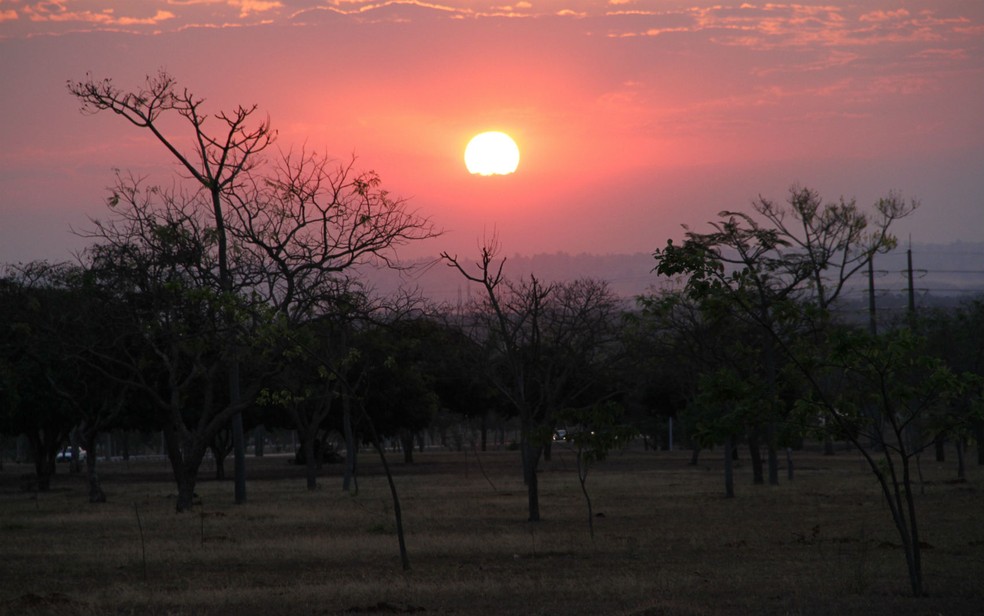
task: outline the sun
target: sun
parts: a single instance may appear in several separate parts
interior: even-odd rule
[[[503,132],[492,131],[479,134],[472,138],[465,149],[464,158],[466,167],[470,173],[486,176],[493,175],[506,175],[515,172],[519,164],[520,154],[518,147],[513,139]]]

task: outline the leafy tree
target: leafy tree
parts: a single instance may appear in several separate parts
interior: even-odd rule
[[[984,379],[984,300],[977,299],[963,304],[951,310],[939,309],[923,315],[918,320],[918,331],[926,337],[929,352],[944,361],[957,374],[971,374]],[[954,437],[958,455],[958,479],[965,479],[964,442],[972,439],[977,442],[978,464],[984,466],[984,420],[975,414],[974,410],[984,395],[984,390],[972,388],[952,405],[951,412],[959,416],[970,416],[970,423],[959,422],[949,427],[955,431],[949,435]],[[945,432],[940,434],[941,439],[946,436]]]
[[[664,276],[686,275],[686,292],[707,310],[727,311],[757,328],[762,378],[768,389],[762,409],[768,448],[769,484],[778,485],[778,424],[785,414],[780,403],[778,376],[781,369],[777,346],[820,325],[852,276],[867,264],[874,255],[892,249],[897,241],[888,231],[893,222],[911,213],[918,205],[893,194],[876,202],[874,218],[860,210],[853,200],[824,204],[817,192],[794,186],[785,205],[761,198],[752,205],[761,220],[743,212],[721,211],[722,220],[711,224],[712,232],[701,234],[687,229],[684,243],[678,247],[670,240],[664,249],[655,250],[656,272]]]
[[[864,457],[880,485],[904,550],[912,593],[917,596],[923,595],[921,550],[913,476],[915,458],[934,442],[938,430],[956,428],[969,423],[970,417],[957,417],[948,412],[949,405],[973,386],[980,387],[980,381],[956,374],[941,361],[928,355],[921,341],[907,329],[897,329],[879,336],[847,328],[832,335],[829,351],[820,356],[815,352],[796,360],[813,386],[811,396],[802,403],[808,411],[823,413]]]
[[[414,436],[428,427],[437,412],[439,401],[434,388],[434,363],[442,352],[440,337],[443,332],[436,323],[425,318],[401,319],[401,320],[367,329],[360,338],[360,353],[359,362],[367,380],[364,386],[364,405],[380,437],[397,437],[400,441],[406,463],[412,463]]]
[[[734,439],[745,430],[745,422],[721,421],[728,399],[713,404],[703,383],[715,380],[707,377],[726,370],[741,371],[747,364],[748,357],[741,344],[742,323],[722,312],[702,310],[699,304],[680,291],[668,291],[638,298],[640,310],[629,316],[630,328],[627,333],[627,344],[633,359],[628,365],[639,372],[634,379],[651,392],[649,404],[656,408],[666,408],[665,415],[673,415],[679,425],[688,427],[687,437],[693,450],[691,464],[696,464],[700,448],[722,443],[734,445]],[[753,457],[757,450],[754,444],[755,430],[748,430]],[[760,461],[754,467],[757,482],[761,482],[762,469]]]
[[[427,352],[427,368],[432,380],[431,385],[438,397],[441,409],[444,413],[441,425],[442,435],[449,424],[461,418],[470,425],[478,424],[480,451],[486,451],[488,447],[488,435],[493,419],[503,421],[515,416],[515,411],[503,398],[502,394],[484,377],[483,350],[473,339],[466,335],[454,314],[458,311],[447,310],[442,319],[435,321],[433,334]]]
[[[288,319],[280,319],[274,335],[281,340],[277,346],[283,349],[280,357],[281,369],[260,397],[261,404],[282,409],[288,416],[300,439],[304,462],[307,487],[310,491],[317,487],[317,474],[322,461],[322,436],[336,425],[343,430],[340,419],[334,423],[330,421],[333,415],[339,416],[339,408],[346,405],[346,378],[354,358],[355,349],[350,342],[355,333],[354,319],[360,318],[367,307],[360,294],[353,289],[339,289],[335,306],[321,317],[309,319],[290,327]],[[350,448],[347,458],[352,461],[355,452]]]
[[[112,349],[94,348],[89,353],[92,365],[103,367],[104,374],[136,390],[157,408],[178,490],[177,511],[189,510],[199,467],[214,438],[229,425],[230,420],[250,406],[263,381],[261,373],[250,379],[244,395],[233,396],[218,383],[222,372],[228,377],[229,353],[239,355],[251,344],[263,344],[246,315],[248,306],[233,295],[223,293],[208,283],[214,270],[214,236],[196,208],[179,194],[152,188],[142,191],[122,183],[117,189],[116,218],[96,224],[101,241],[85,253],[92,274],[108,298],[121,309],[109,315]],[[251,356],[257,360],[264,355],[258,347]]]
[[[967,378],[953,373],[942,362],[927,355],[914,336],[903,328],[881,338],[849,328],[830,328],[830,308],[851,275],[868,263],[874,254],[894,247],[895,241],[888,231],[891,223],[915,209],[893,194],[877,203],[873,230],[869,231],[869,219],[851,204],[819,205],[819,199],[797,197],[802,193],[794,188],[787,211],[760,202],[756,208],[773,226],[762,226],[749,216],[726,212],[727,220],[714,225],[715,232],[703,235],[689,232],[682,247],[671,244],[656,253],[658,272],[664,275],[687,274],[687,289],[691,296],[706,304],[740,315],[759,327],[767,350],[765,376],[778,386],[775,353],[780,351],[810,388],[800,407],[822,415],[860,451],[878,480],[904,548],[911,588],[914,595],[923,594],[921,554],[911,469],[913,458],[928,445],[927,427],[945,421],[947,405],[972,384]],[[788,212],[797,223],[797,236],[780,212]]]
[[[75,307],[71,290],[73,269],[67,265],[33,262],[21,267],[10,268],[0,280],[0,306],[5,317],[0,324],[0,348],[3,360],[3,402],[2,431],[9,434],[26,434],[31,447],[38,489],[47,492],[54,471],[56,455],[67,441],[76,420],[66,399],[51,386],[53,380],[62,381],[71,364],[66,359],[60,342]]]

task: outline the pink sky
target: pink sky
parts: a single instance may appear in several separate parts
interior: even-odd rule
[[[505,253],[646,253],[681,235],[681,223],[700,229],[722,209],[745,209],[758,194],[781,201],[794,182],[819,190],[826,198],[855,197],[865,206],[894,189],[924,205],[897,230],[917,242],[984,241],[984,2],[973,0],[759,3],[662,0],[594,2],[563,0],[521,1],[511,5],[476,2],[386,2],[291,0],[0,1],[0,262],[66,258],[83,243],[67,231],[105,213],[103,205],[115,166],[169,184],[174,168],[164,151],[138,130],[113,115],[83,116],[64,86],[89,72],[130,90],[162,66],[217,112],[239,104],[257,104],[279,130],[278,147],[309,147],[378,171],[387,187],[447,231],[441,238],[404,251],[406,257],[452,253],[472,255],[482,235],[496,229]],[[503,130],[516,138],[522,153],[519,171],[510,177],[469,176],[461,158],[469,137],[484,130]]]

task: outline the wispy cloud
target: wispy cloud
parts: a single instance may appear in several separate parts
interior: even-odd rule
[[[25,5],[22,10],[27,19],[36,23],[72,24],[109,27],[143,25],[154,26],[177,17],[173,12],[157,8],[153,14],[142,16],[138,14],[124,13],[119,13],[113,8],[107,8],[97,11],[85,9],[73,9],[74,4],[66,0],[41,2]]]
[[[245,17],[253,13],[260,13],[281,8],[284,6],[281,2],[273,0],[229,0],[230,5],[240,10],[240,16]]]

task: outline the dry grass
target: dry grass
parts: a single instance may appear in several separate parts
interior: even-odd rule
[[[230,482],[203,481],[198,489],[203,505],[190,514],[173,513],[173,490],[164,463],[100,464],[109,504],[87,505],[84,478],[63,473],[55,478],[52,491],[38,496],[18,491],[19,475],[30,469],[8,463],[0,477],[0,614],[327,614],[350,613],[708,615],[721,614],[974,614],[984,612],[984,534],[981,472],[972,468],[969,483],[952,483],[953,468],[924,461],[925,492],[920,498],[927,598],[908,598],[905,565],[895,532],[876,485],[855,454],[843,453],[831,458],[800,452],[797,479],[777,487],[753,487],[747,466],[740,468],[737,499],[724,499],[718,454],[706,454],[704,466],[687,466],[687,455],[634,451],[619,455],[593,471],[588,481],[597,513],[595,542],[588,538],[586,515],[570,456],[561,451],[541,471],[542,523],[528,524],[517,452],[483,453],[483,466],[496,489],[483,477],[473,455],[424,453],[412,467],[394,464],[403,506],[412,571],[401,571],[387,485],[369,454],[364,456],[358,496],[341,493],[337,467],[327,467],[320,491],[306,492],[300,470],[279,457],[250,459],[249,504],[234,506]],[[147,558],[145,580],[137,513],[143,528]]]

